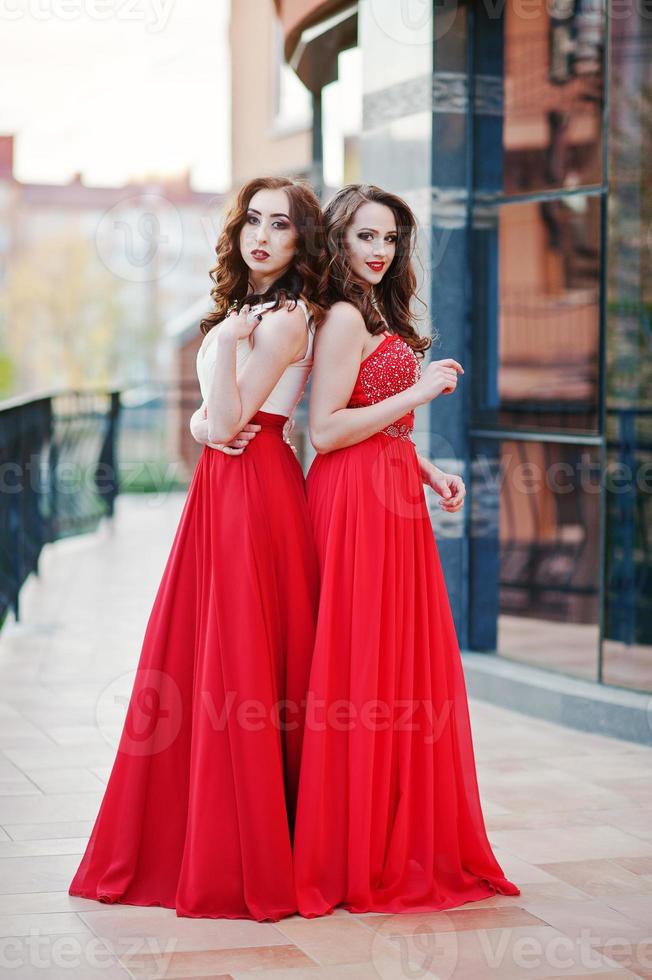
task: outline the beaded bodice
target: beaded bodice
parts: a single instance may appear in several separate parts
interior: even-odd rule
[[[397,334],[389,334],[377,348],[361,362],[357,379],[347,407],[360,407],[377,403],[412,386],[420,377],[420,364],[415,354],[406,342]],[[385,434],[401,438],[409,438],[414,426],[414,412],[411,411],[382,430]]]

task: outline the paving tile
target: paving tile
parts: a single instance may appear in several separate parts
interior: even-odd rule
[[[42,823],[22,823],[18,824],[6,823],[3,832],[6,836],[0,835],[0,840],[9,839],[17,841],[33,839],[42,840],[57,838],[86,837],[90,836],[93,824],[93,819],[82,820],[59,821]]]
[[[593,973],[592,976],[601,980],[623,980],[623,978],[634,978],[638,976],[627,970],[622,970],[610,970],[606,972]],[[544,980],[560,980],[561,977],[564,980],[583,980],[587,974],[579,974],[575,973],[571,975],[558,973],[544,978]]]
[[[15,716],[5,717],[0,716],[0,745],[10,742],[15,738],[26,737],[33,737],[40,738],[43,734],[42,730],[30,721],[21,713]]]
[[[89,771],[90,771],[105,785],[107,785],[110,774],[112,766],[110,765],[106,765],[102,766],[97,766],[89,767]]]
[[[92,935],[91,930],[75,912],[52,912],[35,915],[26,913],[7,915],[0,915],[0,937],[20,937],[29,936],[33,930],[41,935],[75,934]]]
[[[373,932],[360,919],[327,916],[322,918],[310,919],[295,917],[277,923],[276,928],[301,949],[318,964],[325,966],[340,964],[365,963],[370,961],[374,937]]]
[[[652,778],[652,753],[632,753],[629,747],[621,751],[617,751],[600,755],[576,755],[562,754],[556,757],[543,758],[538,760],[541,765],[549,765],[554,768],[579,776],[582,780],[595,779],[601,781],[613,779],[620,780],[628,777],[639,779],[647,773],[648,778]]]
[[[134,939],[155,942],[162,946],[173,940],[176,952],[255,947],[288,946],[288,938],[278,931],[277,924],[256,922],[252,920],[206,919],[177,916],[175,910],[156,907],[143,908],[134,906],[110,905],[103,910],[93,911],[87,902],[87,908],[78,912],[82,921],[117,951],[120,945]]]
[[[65,768],[54,768],[45,770],[37,769],[29,769],[25,770],[26,775],[39,790],[44,793],[55,793],[62,794],[68,792],[78,793],[83,792],[102,792],[103,782],[92,772],[87,768],[69,767]]]
[[[425,935],[401,935],[394,940],[404,963],[420,968],[424,977],[449,977],[455,980],[530,980],[539,980],[552,974],[557,976],[574,975],[587,976],[613,970],[615,963],[590,947],[585,947],[551,926],[529,926],[501,929],[484,929],[456,932],[438,933],[429,941]],[[406,968],[405,979],[410,974]]]
[[[58,890],[60,891],[15,893],[0,894],[0,914],[36,914],[55,912],[83,912],[93,910],[111,910],[114,906],[109,903],[94,902],[75,896],[70,896],[66,890]]]
[[[311,966],[315,963],[294,945],[274,945],[265,947],[252,947],[195,951],[170,952],[164,947],[152,953],[136,951],[131,955],[121,956],[120,962],[136,980],[152,980],[157,977],[166,978],[186,978],[191,975],[204,977],[241,970],[256,971],[261,980],[265,970],[281,970],[293,977],[295,969]]]
[[[19,717],[19,712],[5,700],[0,700],[0,717],[4,718],[13,717]],[[8,622],[4,629],[8,629],[9,623]]]
[[[540,866],[542,870],[594,897],[603,897],[609,895],[617,896],[643,892],[652,894],[652,875],[650,881],[624,867],[621,859],[598,859],[592,860],[561,862]]]
[[[512,810],[531,811],[533,798],[546,799],[546,809],[563,811],[570,810],[600,809],[622,807],[628,800],[613,783],[582,780],[572,774],[549,768],[539,770],[530,766],[528,772],[520,773],[506,773],[501,780],[493,779],[489,781],[479,774],[479,782],[482,798],[495,801]]]
[[[6,972],[17,980],[118,980],[160,977],[223,980],[406,980],[437,976],[442,980],[547,980],[559,977],[647,977],[640,944],[652,921],[652,750],[595,733],[575,732],[560,726],[472,699],[469,703],[481,795],[490,840],[504,872],[522,888],[520,896],[495,896],[445,912],[413,915],[351,914],[342,909],[317,920],[294,916],[277,923],[178,917],[172,909],[115,905],[69,896],[67,890],[93,824],[116,753],[109,734],[95,723],[97,701],[108,682],[136,667],[142,637],[185,497],[177,493],[153,502],[119,497],[114,528],[47,547],[40,580],[28,580],[23,595],[21,624],[7,623],[0,636],[0,932],[15,941],[16,968]],[[44,940],[45,965],[34,965],[29,936]],[[625,941],[619,954],[612,941],[619,936]],[[93,961],[102,952],[107,968]]]
[[[4,752],[7,754],[14,751],[28,751],[36,754],[39,750],[44,751],[50,749],[53,743],[45,733],[30,735],[24,734],[11,737],[5,735],[0,743]]]
[[[603,898],[603,902],[633,922],[646,926],[652,931],[652,894],[649,892],[642,894],[631,893],[627,895],[615,896],[611,895]],[[650,964],[652,968],[652,954]]]
[[[652,807],[652,779],[646,774],[643,778],[613,779],[600,779],[599,783],[606,791],[619,795],[622,805],[630,801],[647,808]]]
[[[600,900],[594,899],[586,902],[573,902],[565,903],[558,900],[551,902],[527,902],[527,910],[540,920],[552,926],[573,939],[581,939],[595,947],[603,948],[616,941],[628,944],[637,944],[647,939],[650,944],[650,953],[652,957],[652,919],[642,925]],[[648,907],[652,911],[652,901]]]
[[[597,948],[597,951],[605,955],[623,969],[628,971],[628,975],[645,980],[652,980],[652,966],[648,943],[644,948],[633,948],[627,944],[622,945],[618,944],[608,946],[604,949]]]
[[[290,971],[277,970],[249,971],[232,971],[232,980],[408,980],[427,976],[421,969],[408,965],[402,966],[396,955],[388,951],[381,957],[377,956],[373,963],[362,964],[362,963],[321,967],[317,966],[310,968],[294,968]]]
[[[11,781],[19,779],[23,774],[19,768],[17,768],[0,750],[0,785],[6,781]]]
[[[366,924],[375,932],[380,931],[391,938],[403,935],[428,935],[446,932],[462,932],[481,929],[505,929],[529,925],[538,926],[547,923],[525,908],[513,905],[500,908],[476,908],[476,903],[470,903],[468,908],[428,913],[404,913],[393,915],[382,915]],[[521,895],[515,899],[521,904]]]
[[[609,826],[596,826],[570,827],[561,825],[556,828],[543,828],[521,830],[497,831],[491,833],[491,841],[510,850],[521,859],[537,864],[604,857],[612,858],[628,856],[639,858],[652,856],[652,842],[648,843],[635,836],[627,834],[617,828]]]
[[[41,795],[43,791],[31,781],[22,775],[19,779],[13,780],[6,779],[0,782],[0,797],[15,796]]]
[[[211,974],[208,976],[183,978],[185,980],[233,980],[232,974]],[[268,975],[268,971],[262,971],[255,974],[258,978],[258,980],[264,980]],[[295,980],[295,975],[293,970],[292,977]]]
[[[0,842],[0,858],[70,854],[82,856],[87,843],[88,838],[54,838],[54,839]]]
[[[97,744],[101,745],[105,744],[105,739],[95,724],[79,724],[77,725],[68,725],[48,727],[47,732],[49,736],[56,744],[64,746],[79,745]]]
[[[4,945],[6,961],[10,964],[6,969],[7,976],[14,980],[93,980],[132,980],[128,971],[112,957],[93,945],[96,941],[91,937],[72,936],[51,936],[51,942],[44,944],[44,937],[39,937],[39,950],[34,951],[25,945],[26,940],[19,938],[11,941],[11,946]]]
[[[14,857],[0,859],[0,894],[53,891],[66,890],[79,864],[79,857],[74,855]]]
[[[95,819],[103,793],[101,787],[98,793],[75,793],[40,795],[32,797],[10,797],[0,798],[0,824],[4,827],[25,822],[29,824],[40,823],[54,823],[68,820]]]
[[[494,815],[491,819],[486,821],[488,830],[530,829],[544,827],[602,825],[614,826],[644,840],[652,841],[652,810],[632,804],[629,806],[612,808],[584,810],[563,810],[514,808],[506,812]]]
[[[619,865],[635,874],[640,876],[645,875],[652,875],[652,856],[642,857],[638,856],[633,858],[620,856],[617,860]]]
[[[23,771],[49,770],[53,768],[83,767],[94,766],[113,763],[115,753],[113,749],[105,743],[101,744],[79,746],[69,745],[58,746],[50,744],[44,748],[11,748],[5,749],[5,756]]]

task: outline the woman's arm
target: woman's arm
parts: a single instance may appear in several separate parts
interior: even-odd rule
[[[332,306],[316,337],[310,408],[309,427],[311,442],[318,453],[324,453],[355,444],[375,434],[397,419],[440,394],[454,390],[460,365],[451,359],[430,363],[419,381],[408,389],[372,405],[355,408],[347,408],[359,372],[363,348],[367,333],[362,316],[352,304],[340,301]]]
[[[202,402],[201,406],[191,417],[189,425],[190,431],[195,441],[202,445],[206,444],[213,449],[219,450],[228,455],[241,455],[250,442],[260,430],[261,426],[250,422],[238,433],[236,437],[227,444],[212,443],[208,437],[208,427],[206,403]]]
[[[305,315],[299,306],[290,311],[285,307],[265,313],[260,320],[248,317],[248,307],[244,307],[240,314],[228,316],[219,327],[216,341],[218,347],[215,371],[209,387],[207,402],[208,434],[210,442],[228,444],[240,432],[265,401],[290,363],[298,358],[305,349],[307,340]],[[255,330],[253,349],[244,366],[239,379],[236,375],[236,347],[238,340],[251,334]]]

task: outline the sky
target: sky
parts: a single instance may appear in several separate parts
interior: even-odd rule
[[[15,134],[15,175],[21,182],[66,183],[78,171],[88,186],[116,186],[147,175],[173,175],[189,168],[194,189],[219,192],[229,187],[230,98],[229,93],[228,0],[0,0],[0,135]]]

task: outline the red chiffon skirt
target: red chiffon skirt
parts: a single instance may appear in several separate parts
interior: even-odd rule
[[[88,846],[68,893],[102,901],[175,908],[179,916],[242,918],[274,921],[296,912],[291,847],[307,686],[318,597],[318,568],[300,463],[281,435],[285,417],[259,412],[252,420],[264,426],[242,455],[233,458],[205,445],[197,465],[149,620],[119,747]]]
[[[294,845],[295,876],[299,912],[308,918],[329,913],[338,905],[352,912],[421,912],[446,909],[496,894],[519,895],[519,887],[506,879],[487,838],[479,796],[464,675],[459,648],[413,443],[380,433],[359,444],[316,457],[305,480],[321,570],[321,596],[310,683]]]

